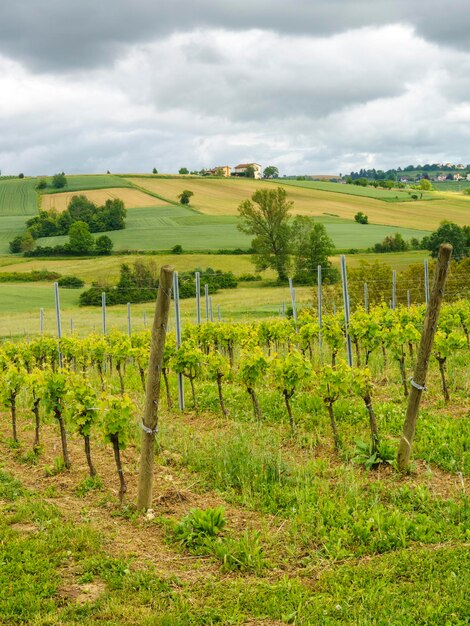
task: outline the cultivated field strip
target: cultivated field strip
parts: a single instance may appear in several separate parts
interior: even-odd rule
[[[34,186],[34,181],[26,179],[15,179],[0,181],[0,217],[7,216],[11,216],[32,215],[36,213],[37,209],[37,195]]]
[[[165,204],[164,202],[142,192],[136,189],[126,188],[110,188],[106,189],[101,189],[81,191],[69,191],[60,193],[43,195],[41,199],[41,208],[47,211],[54,209],[59,212],[66,210],[73,196],[78,195],[85,195],[90,201],[99,206],[104,205],[107,200],[119,199],[123,201],[126,208],[143,207],[147,207]]]

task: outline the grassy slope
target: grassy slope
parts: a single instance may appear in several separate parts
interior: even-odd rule
[[[70,191],[66,192],[51,194],[46,194],[41,197],[41,209],[48,210],[54,209],[60,212],[66,210],[73,196],[78,193],[85,196],[92,202],[99,206],[104,205],[107,200],[120,199],[124,202],[126,208],[155,206],[155,198],[137,189],[124,187],[87,190],[83,190],[79,192]]]
[[[132,185],[124,178],[110,174],[111,175],[99,175],[92,174],[88,175],[66,175],[67,185],[59,190],[51,187],[41,190],[41,194],[47,194],[60,193],[70,191],[90,190],[117,187],[128,187]],[[52,181],[52,177],[45,177],[50,185]]]
[[[145,262],[153,261],[158,266],[165,264],[173,265],[178,271],[186,271],[210,267],[216,270],[231,271],[238,276],[245,273],[256,273],[250,255],[184,254],[180,255],[164,254],[146,256],[138,255],[115,255],[107,257],[87,258],[56,258],[46,259],[40,258],[32,259],[8,256],[0,257],[0,272],[25,272],[45,269],[65,274],[73,274],[90,283],[95,280],[115,282],[119,274],[119,268],[122,263],[132,263],[138,260]],[[390,253],[386,254],[364,253],[347,256],[348,267],[355,267],[362,261],[373,262],[377,261],[389,265],[394,269],[401,270],[414,263],[421,263],[428,255],[425,251],[410,251],[403,253]],[[266,278],[275,278],[275,273],[271,270],[261,273]],[[335,256],[331,258],[334,264],[339,266],[339,257]]]
[[[289,199],[294,202],[294,212],[314,216],[334,216],[352,221],[359,209],[368,215],[370,223],[432,231],[444,219],[452,220],[460,224],[470,223],[470,198],[454,199],[449,205],[450,198],[443,195],[436,196],[436,200],[397,203],[383,202],[374,198],[357,196],[292,185],[286,185]],[[138,180],[138,185],[159,194],[163,197],[173,199],[185,188],[190,188],[194,193],[192,206],[203,213],[213,215],[236,215],[240,202],[251,197],[252,193],[259,188],[273,188],[273,182],[238,179],[211,179],[207,178],[190,180],[184,179],[157,179],[143,178]]]
[[[34,186],[36,181],[29,179],[0,180],[0,253],[8,253],[8,242],[24,230],[26,219],[37,212],[37,196]]]
[[[113,240],[116,250],[169,250],[179,243],[185,250],[201,250],[242,248],[247,250],[252,238],[240,232],[237,227],[238,218],[231,215],[205,215],[184,207],[175,206],[136,208],[129,211],[126,220],[126,229],[106,233]],[[405,239],[424,236],[429,231],[372,224],[365,226],[349,220],[323,215],[316,220],[325,224],[329,234],[338,248],[355,248],[364,249],[383,239],[385,236],[400,232]],[[39,245],[55,245],[66,241],[67,237],[52,237],[38,240]]]
[[[279,179],[270,181],[275,184],[281,183],[284,185],[289,185],[339,193],[356,196],[373,198],[388,202],[411,202],[412,200],[410,196],[414,191],[409,192],[401,189],[387,190],[382,189],[371,186],[364,187],[356,185],[351,185],[339,183],[334,183],[319,181],[303,181]],[[422,199],[432,199],[433,195],[425,192]]]

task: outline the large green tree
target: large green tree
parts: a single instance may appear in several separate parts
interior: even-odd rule
[[[452,255],[454,259],[460,259],[464,257],[468,254],[467,241],[466,233],[463,228],[452,222],[447,221],[443,221],[437,230],[431,234],[427,242],[427,247],[431,252],[432,257],[438,257],[439,248],[442,243],[450,243],[453,247]]]
[[[275,166],[267,166],[263,171],[263,177],[266,178],[278,178],[279,176],[279,171],[277,167]]]
[[[328,283],[332,283],[338,281],[338,271],[332,267],[329,257],[334,253],[335,247],[333,242],[327,233],[325,226],[320,223],[315,223],[312,218],[304,216],[297,216],[294,220],[291,228],[292,248],[295,272],[294,279],[297,283],[311,284],[317,282],[317,268],[320,264],[322,268],[322,280]]]
[[[94,238],[90,232],[88,224],[82,221],[77,221],[72,224],[69,230],[69,237],[68,248],[71,253],[76,254],[89,254],[93,251],[95,243]]]
[[[254,250],[254,260],[258,271],[271,268],[276,271],[280,282],[286,282],[289,264],[290,239],[289,212],[293,205],[292,201],[287,200],[286,191],[281,187],[274,189],[264,189],[255,191],[250,200],[246,200],[239,205],[238,210],[241,221],[238,225],[239,230],[247,234],[254,235],[252,246]]]

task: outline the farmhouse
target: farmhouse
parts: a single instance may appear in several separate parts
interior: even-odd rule
[[[206,170],[206,174],[213,175],[228,177],[232,176],[231,175],[231,170],[230,166],[226,165],[224,166],[217,166],[209,170]]]
[[[246,171],[249,166],[253,167],[254,171],[254,179],[261,179],[261,172],[262,166],[256,163],[246,163],[244,164],[239,164],[234,168],[233,175],[236,176],[246,176]]]

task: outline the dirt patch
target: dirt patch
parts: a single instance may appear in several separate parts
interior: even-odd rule
[[[104,582],[100,581],[81,584],[75,583],[64,584],[59,590],[59,594],[68,601],[78,604],[84,604],[96,601],[104,592],[106,588]]]
[[[39,531],[39,528],[34,524],[23,522],[17,522],[10,525],[10,527],[14,530],[23,534],[33,534]]]

